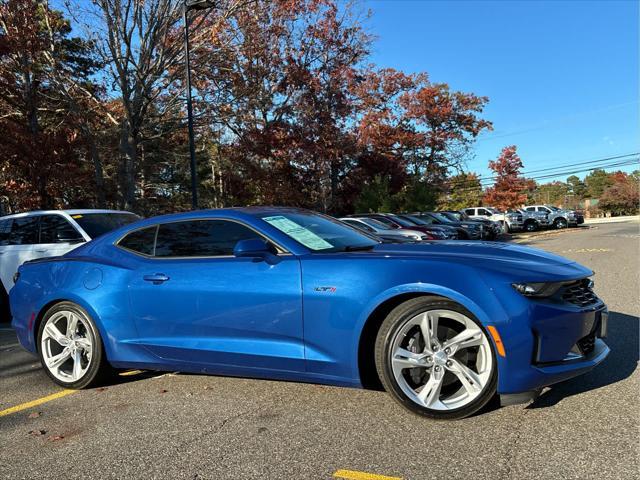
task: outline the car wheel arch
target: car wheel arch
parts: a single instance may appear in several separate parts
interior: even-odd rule
[[[41,307],[39,309],[35,317],[31,331],[35,349],[37,351],[39,347],[37,343],[38,332],[41,324],[47,312],[56,305],[61,303],[68,302],[75,304],[84,310],[92,319],[102,339],[109,338],[104,335],[106,334],[99,317],[94,310],[84,303],[75,298],[63,297],[54,299],[50,300]],[[103,341],[103,345],[105,348],[105,354],[109,360],[109,349],[107,344],[108,342]]]
[[[375,342],[378,331],[386,316],[397,306],[409,300],[423,296],[436,297],[455,302],[466,308],[484,325],[489,324],[489,319],[476,303],[452,290],[436,286],[429,287],[424,284],[417,288],[401,291],[394,289],[394,294],[387,295],[382,299],[378,299],[373,308],[369,310],[360,328],[356,356],[358,369],[357,374],[361,384],[365,389],[382,390],[382,384],[378,376],[375,364]]]

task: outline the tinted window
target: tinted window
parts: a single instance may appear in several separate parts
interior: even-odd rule
[[[260,235],[247,227],[235,222],[222,220],[200,220],[171,223],[160,225],[157,238],[155,256],[160,257],[200,257],[233,255],[234,248],[238,241],[253,238],[260,238]]]
[[[122,239],[118,244],[121,247],[139,253],[146,255],[154,255],[154,248],[157,226],[146,228],[132,232]]]
[[[478,215],[491,216],[491,213],[488,211],[484,209],[478,209]]]
[[[131,223],[140,219],[137,215],[130,213],[90,213],[74,215],[72,217],[78,224],[89,236],[92,240],[115,229]]]
[[[14,218],[9,238],[9,244],[14,245],[26,245],[35,244],[38,242],[39,230],[38,232],[39,217],[35,216],[30,217]]]
[[[40,224],[40,239],[39,243],[43,244],[50,243],[63,243],[83,241],[83,237],[79,233],[65,218],[59,215],[47,215],[41,217]]]
[[[536,210],[536,208],[534,207],[528,207],[527,206],[526,211],[531,212],[535,212]]]
[[[469,215],[474,216],[475,214],[475,209],[471,209],[473,208],[469,209],[466,209],[465,212]]]
[[[0,246],[8,244],[10,231],[11,231],[12,220],[10,219],[8,220],[0,221]]]

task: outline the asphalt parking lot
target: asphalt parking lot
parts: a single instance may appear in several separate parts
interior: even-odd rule
[[[596,271],[596,290],[611,309],[608,342],[612,350],[609,359],[589,374],[550,388],[532,405],[489,409],[469,419],[455,422],[428,422],[404,410],[382,392],[282,382],[135,371],[104,387],[78,392],[60,390],[47,378],[36,359],[20,349],[12,331],[0,330],[0,478],[169,478],[192,479],[319,479],[524,478],[639,478],[640,426],[638,357],[639,353],[640,277],[640,224],[635,222],[600,225],[513,240],[573,258]]]

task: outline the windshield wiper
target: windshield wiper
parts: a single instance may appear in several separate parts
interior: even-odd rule
[[[373,249],[375,246],[375,244],[371,245],[349,245],[344,247],[344,251],[347,252],[363,251],[367,251]]]

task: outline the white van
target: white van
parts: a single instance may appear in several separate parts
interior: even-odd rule
[[[51,211],[38,211],[11,215],[0,217],[0,321],[8,321],[8,300],[7,295],[14,283],[13,278],[19,266],[29,260],[44,257],[60,256],[75,248],[81,244],[119,227],[140,219],[137,215],[129,212],[108,210],[53,210]]]

